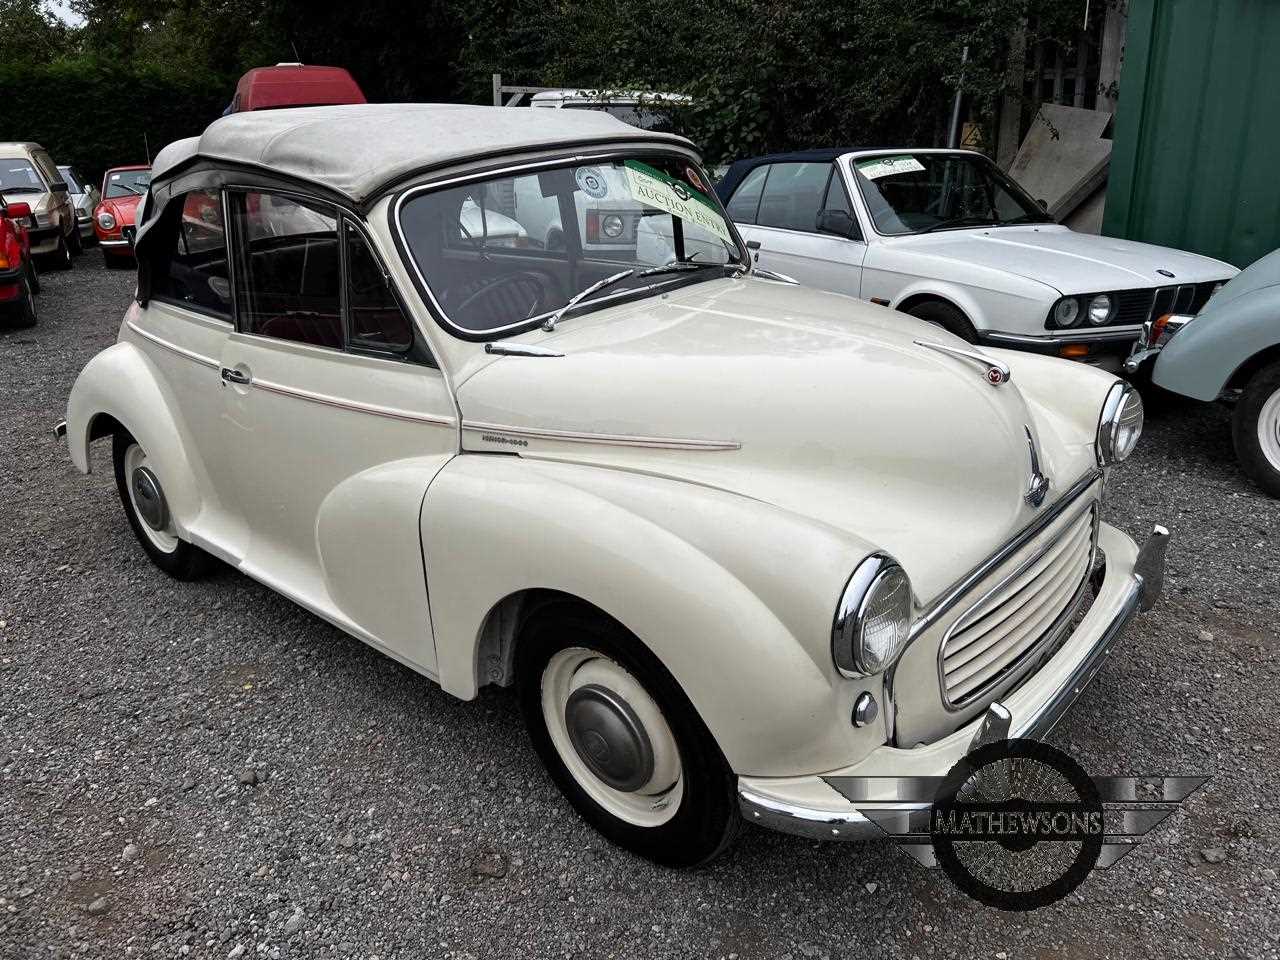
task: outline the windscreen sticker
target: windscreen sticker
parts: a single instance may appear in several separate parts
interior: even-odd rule
[[[575,179],[580,189],[590,197],[597,200],[604,199],[608,194],[608,183],[599,169],[588,167],[580,167],[575,170]]]
[[[878,157],[856,161],[858,172],[863,176],[871,180],[894,174],[922,172],[926,169],[918,160],[911,156],[896,156],[894,157]]]
[[[627,160],[625,164],[626,176],[633,197],[645,205],[657,208],[697,225],[732,245],[734,241],[727,224],[711,200],[685,183],[639,161]]]

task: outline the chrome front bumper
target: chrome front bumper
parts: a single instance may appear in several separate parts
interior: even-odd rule
[[[1152,608],[1162,590],[1168,531],[1158,525],[1140,550],[1126,536],[1110,528],[1107,571],[1093,606],[1062,649],[1002,703],[993,703],[981,717],[942,740],[910,750],[882,747],[855,766],[817,776],[780,778],[739,777],[739,806],[746,821],[812,839],[839,840],[869,839],[886,835],[868,814],[882,815],[928,809],[931,803],[919,797],[904,798],[894,790],[894,777],[944,777],[957,760],[983,744],[1006,738],[1044,739],[1096,676],[1132,618]],[[863,777],[875,787],[856,808],[829,781]],[[1047,688],[1030,691],[1042,674],[1053,678]]]

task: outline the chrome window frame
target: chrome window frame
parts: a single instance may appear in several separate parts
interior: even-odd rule
[[[522,174],[532,171],[643,156],[667,157],[697,164],[699,173],[712,183],[700,161],[670,149],[654,148],[620,150],[613,149],[600,153],[564,155],[531,162],[495,166],[474,172],[411,186],[398,193],[389,212],[389,219],[402,260],[414,279],[438,325],[453,337],[471,342],[482,342],[537,328],[554,310],[509,324],[484,330],[472,330],[455,324],[439,302],[419,265],[403,228],[402,217],[403,208],[409,200],[421,194],[440,191],[467,183]],[[690,275],[675,275],[670,279],[587,300],[594,308],[644,296],[661,288],[690,282]],[[740,262],[745,272],[751,272],[752,261],[745,244],[713,188],[709,193],[720,206],[726,225],[734,237]]]

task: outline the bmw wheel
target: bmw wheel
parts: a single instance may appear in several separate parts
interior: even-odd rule
[[[212,558],[202,550],[181,538],[168,505],[163,485],[153,462],[139,443],[129,433],[121,431],[113,437],[113,463],[118,492],[132,530],[153,563],[165,572],[179,580],[195,579],[207,572]]]
[[[59,236],[58,245],[51,258],[51,266],[57,270],[69,270],[72,266],[72,256],[71,251],[65,236]]]
[[[736,779],[711,735],[676,682],[651,652],[617,623],[588,608],[559,603],[536,613],[522,632],[517,653],[517,682],[523,711],[533,744],[560,790],[587,821],[614,843],[663,865],[686,867],[704,864],[725,851],[742,824],[736,801]]]

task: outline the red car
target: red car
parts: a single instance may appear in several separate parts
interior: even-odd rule
[[[14,320],[19,326],[29,327],[37,322],[34,294],[39,291],[39,279],[31,256],[27,224],[32,215],[30,205],[25,202],[7,203],[0,195],[0,316]]]
[[[132,165],[112,168],[105,173],[99,202],[94,211],[93,218],[94,231],[108,266],[123,265],[132,262],[137,208],[150,183],[151,169],[149,165]]]
[[[367,102],[365,95],[350,73],[345,68],[295,63],[281,63],[274,66],[251,69],[240,78],[228,113],[277,108],[345,104],[362,104]]]

